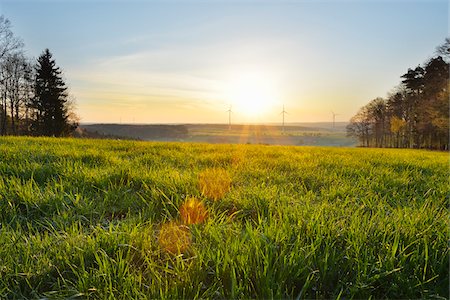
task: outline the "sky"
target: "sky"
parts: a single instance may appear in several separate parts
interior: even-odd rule
[[[449,5],[447,0],[415,1],[330,0],[326,1],[209,0],[151,0],[147,1],[103,0],[0,0],[0,12],[11,21],[14,33],[24,41],[26,53],[36,59],[46,47],[53,53],[57,65],[63,70],[64,78],[76,103],[76,112],[83,123],[227,123],[230,109],[233,123],[264,123],[281,122],[283,106],[287,112],[286,122],[332,122],[332,110],[336,115],[336,121],[348,121],[360,107],[376,97],[384,97],[400,82],[402,74],[433,56],[435,49],[449,34]]]

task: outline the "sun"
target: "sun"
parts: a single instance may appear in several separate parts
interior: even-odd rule
[[[279,97],[275,80],[271,79],[269,75],[259,72],[242,72],[230,81],[226,90],[227,101],[231,104],[234,113],[242,114],[248,117],[258,117],[268,113],[279,103]]]

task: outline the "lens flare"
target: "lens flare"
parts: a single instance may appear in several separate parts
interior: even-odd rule
[[[158,237],[158,241],[162,249],[172,254],[178,254],[186,252],[189,248],[191,244],[191,237],[190,232],[188,227],[184,225],[180,225],[172,221],[165,223],[161,226]]]
[[[192,197],[188,199],[184,202],[180,208],[180,214],[182,222],[187,225],[194,224],[200,224],[204,222],[208,216],[208,212],[207,212],[205,207],[202,202],[197,199]]]
[[[200,173],[199,178],[199,184],[201,192],[204,196],[210,198],[214,200],[219,200],[230,190],[231,186],[231,180],[229,175],[227,171],[223,169],[218,169],[207,169]]]

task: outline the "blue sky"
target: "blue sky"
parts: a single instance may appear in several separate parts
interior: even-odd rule
[[[88,1],[0,0],[0,12],[12,21],[14,33],[25,41],[27,54],[36,57],[46,48],[50,49],[64,74],[77,103],[77,110],[83,122],[116,122],[157,123],[208,122],[219,123],[228,121],[226,110],[232,105],[234,122],[278,122],[283,103],[288,111],[287,122],[331,121],[331,109],[339,114],[338,121],[346,121],[363,105],[377,96],[383,96],[399,83],[401,75],[433,55],[436,46],[443,42],[448,33],[448,20],[449,10],[447,1],[223,1]]]

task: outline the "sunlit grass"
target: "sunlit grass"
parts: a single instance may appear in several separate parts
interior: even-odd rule
[[[163,223],[159,231],[158,238],[159,243],[162,249],[173,254],[179,254],[184,252],[188,250],[191,243],[191,237],[189,229],[187,226],[178,224],[172,221],[171,222]]]
[[[92,299],[119,298],[123,299],[262,298],[449,298],[448,205],[448,153],[407,150],[188,144],[2,137],[0,145],[0,298],[39,298],[56,299],[76,297]]]
[[[195,198],[191,197],[186,200],[180,207],[180,216],[183,223],[188,225],[193,224],[200,224],[204,222],[208,216],[208,213],[203,203]]]
[[[213,168],[211,169],[207,169],[203,171],[199,174],[199,184],[201,192],[204,196],[210,198],[214,200],[218,200],[225,196],[226,193],[230,190],[231,184],[231,180],[229,175],[227,171],[223,169],[217,168]]]

